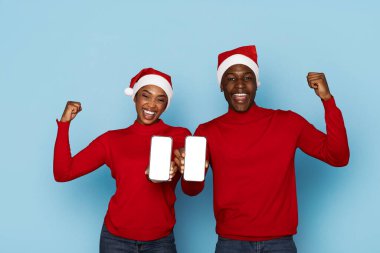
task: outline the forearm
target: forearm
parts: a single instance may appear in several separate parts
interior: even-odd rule
[[[326,133],[326,143],[325,147],[326,159],[329,164],[336,166],[344,166],[348,164],[350,154],[349,150],[347,134],[342,113],[336,105],[335,100],[332,98],[323,102],[325,110]]]
[[[309,123],[305,121],[305,125],[301,133],[299,140],[299,147],[306,153],[331,165],[339,167],[347,165],[349,158],[349,150],[347,136],[343,118],[341,111],[336,107],[334,98],[330,98],[329,100],[322,102],[325,109],[326,134],[322,133]]]
[[[54,150],[53,169],[54,177],[57,182],[62,182],[69,181],[74,179],[71,175],[71,160],[72,160],[69,141],[69,130],[70,122],[61,122],[57,121],[58,126],[58,130]]]

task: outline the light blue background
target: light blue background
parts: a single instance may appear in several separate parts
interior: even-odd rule
[[[323,107],[313,91],[308,88],[305,77],[308,71],[325,71],[332,92],[344,115],[351,151],[350,165],[337,170],[298,151],[296,158],[299,211],[299,232],[295,238],[300,253],[375,252],[378,248],[380,219],[379,118],[378,114],[379,84],[379,4],[374,1],[170,1],[134,1],[120,0],[96,1],[0,0],[0,106],[1,110],[0,237],[0,252],[69,252],[88,253],[97,252],[101,226],[108,202],[115,189],[114,182],[106,166],[82,178],[63,184],[54,182],[52,171],[52,160],[56,129],[55,119],[60,117],[67,100],[82,101],[83,111],[72,124],[71,137],[72,152],[76,153],[104,131],[127,127],[135,118],[134,104],[122,93],[131,77],[143,67],[152,66],[172,75],[175,93],[171,107],[162,117],[168,124],[186,126],[193,132],[197,125],[224,113],[227,107],[216,81],[217,53],[243,45],[257,44],[262,86],[258,92],[256,101],[261,107],[290,109],[299,113],[320,129],[324,130]],[[175,234],[179,253],[213,252],[216,240],[212,207],[212,174],[208,173],[205,190],[195,198],[185,196],[178,186],[176,207],[177,219]]]

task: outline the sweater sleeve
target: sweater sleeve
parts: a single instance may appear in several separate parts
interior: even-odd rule
[[[106,150],[103,143],[104,135],[97,138],[93,141],[85,148],[79,152],[79,153],[72,157],[70,148],[69,137],[69,130],[70,122],[61,122],[57,120],[58,130],[54,150],[53,169],[54,177],[57,182],[64,182],[69,181],[84,175],[93,171],[101,166],[105,164],[106,158]]]
[[[326,134],[325,134],[318,130],[303,118],[304,124],[298,139],[298,146],[303,152],[327,163],[333,166],[340,167],[344,166],[348,164],[350,154],[349,149],[347,136],[342,113],[336,105],[333,97],[326,101],[322,101],[325,110]]]
[[[182,189],[184,193],[190,196],[194,196],[197,195],[203,190],[204,186],[204,181],[200,182],[193,182],[184,180],[182,176],[181,184],[182,188]],[[201,124],[196,130],[194,134],[194,136],[205,136],[203,132],[202,133],[202,129]],[[206,160],[210,161],[209,160],[209,156],[210,158],[208,145],[207,143],[206,154]],[[207,174],[207,172],[208,168],[206,168],[205,174]]]

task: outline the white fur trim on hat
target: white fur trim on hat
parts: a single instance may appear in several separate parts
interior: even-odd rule
[[[135,96],[139,89],[147,85],[154,85],[159,87],[162,88],[167,95],[168,97],[168,103],[166,108],[168,108],[170,103],[171,98],[173,94],[172,86],[170,84],[165,78],[159,75],[154,74],[150,74],[142,77],[134,84],[133,88],[126,88],[125,91],[124,91],[126,95],[131,96],[133,100]]]
[[[229,57],[223,61],[220,65],[217,70],[217,75],[219,86],[221,82],[223,75],[228,68],[234,65],[238,64],[242,64],[247,66],[252,69],[256,77],[257,86],[260,86],[259,75],[259,69],[257,64],[250,58],[244,55],[240,54],[236,54]]]

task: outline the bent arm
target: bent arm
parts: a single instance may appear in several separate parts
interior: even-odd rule
[[[298,140],[298,146],[306,153],[333,166],[340,167],[348,165],[350,155],[348,143],[347,135],[342,114],[338,107],[336,106],[334,98],[332,97],[326,101],[322,101],[325,109],[326,134],[325,134],[318,130],[312,125],[306,121]]]
[[[104,164],[106,159],[106,151],[104,145],[101,140],[102,136],[99,137],[89,144],[88,146],[73,157],[72,157],[70,148],[69,137],[69,130],[70,122],[61,122],[57,120],[58,127],[58,131],[55,144],[54,150],[53,169],[54,177],[57,182],[64,182],[69,181],[91,172],[98,168]]]

